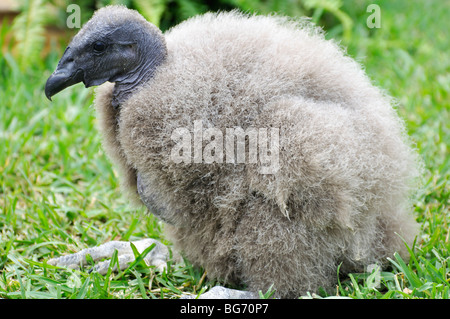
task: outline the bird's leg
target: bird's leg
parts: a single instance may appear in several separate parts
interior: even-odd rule
[[[116,249],[118,253],[118,261],[120,270],[126,269],[135,258],[130,242],[120,241],[111,241],[96,247],[84,249],[77,253],[56,258],[50,259],[47,264],[65,267],[76,269],[87,264],[86,257],[89,254],[94,261],[100,261],[106,258],[111,258]],[[144,260],[147,265],[152,265],[161,270],[165,268],[169,259],[169,251],[167,247],[155,239],[145,239],[133,242],[132,242],[140,254],[154,243],[155,245],[151,251],[145,256]],[[97,271],[101,274],[106,274],[110,265],[110,260],[99,262],[93,269]],[[112,271],[117,271],[117,266],[115,265]]]

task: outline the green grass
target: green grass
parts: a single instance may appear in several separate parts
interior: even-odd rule
[[[46,259],[98,245],[110,240],[134,240],[149,236],[167,242],[161,237],[163,225],[154,217],[133,209],[119,192],[117,175],[102,150],[95,124],[96,120],[92,105],[92,92],[78,85],[61,92],[52,103],[46,100],[43,92],[45,81],[55,67],[59,53],[55,52],[22,71],[15,56],[7,52],[0,57],[0,275],[0,298],[178,298],[183,292],[198,293],[216,284],[207,280],[202,269],[194,268],[188,263],[173,264],[163,273],[139,263],[118,274],[110,273],[104,276],[88,271],[90,267],[80,270],[58,269],[46,264]],[[367,29],[365,8],[371,1],[345,2],[343,9],[353,20],[352,38],[345,44],[350,54],[363,64],[373,81],[399,100],[398,112],[405,119],[409,132],[425,163],[424,185],[414,198],[416,218],[421,225],[421,232],[412,250],[412,257],[409,263],[396,255],[391,258],[392,270],[350,275],[341,279],[334,293],[312,292],[304,297],[398,298],[450,298],[449,186],[450,60],[447,32],[450,28],[450,4],[443,1],[403,1],[377,1],[381,9],[382,25],[380,29]],[[329,32],[340,38],[339,24]],[[6,32],[4,25],[0,34],[0,46]]]

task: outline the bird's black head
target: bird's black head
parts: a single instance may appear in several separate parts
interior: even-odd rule
[[[159,29],[149,23],[139,14],[122,6],[108,6],[97,11],[91,19],[77,34],[66,49],[53,74],[48,78],[45,88],[45,93],[48,99],[64,89],[82,81],[86,87],[99,85],[105,82],[140,81],[139,76],[144,75],[150,61],[159,60],[153,55],[165,55],[165,45],[163,37]]]

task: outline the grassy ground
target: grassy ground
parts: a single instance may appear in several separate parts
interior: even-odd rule
[[[160,239],[162,226],[153,216],[132,209],[119,192],[117,175],[103,153],[95,126],[95,116],[92,106],[92,92],[78,85],[64,91],[51,103],[46,100],[43,91],[45,81],[56,65],[59,53],[50,54],[43,62],[37,62],[25,70],[21,70],[13,55],[6,53],[0,57],[0,288],[0,298],[175,298],[186,292],[197,293],[214,285],[205,278],[203,271],[186,264],[176,264],[162,273],[139,263],[124,272],[104,276],[88,271],[89,267],[80,270],[58,269],[45,264],[49,258],[98,245],[110,240],[133,240],[149,236]],[[344,9],[353,20],[352,37],[347,44],[349,54],[366,66],[367,72],[376,84],[384,88],[399,100],[398,112],[405,119],[409,132],[425,162],[424,185],[414,198],[416,219],[422,225],[421,233],[412,249],[411,263],[406,263],[397,256],[392,256],[392,271],[354,274],[342,279],[333,295],[361,298],[450,298],[449,183],[450,170],[449,155],[450,134],[449,129],[450,60],[448,39],[450,4],[444,1],[377,1],[381,9],[381,29],[367,29],[365,8],[370,2],[360,1],[353,4],[345,2]],[[315,297],[313,291],[305,297]]]

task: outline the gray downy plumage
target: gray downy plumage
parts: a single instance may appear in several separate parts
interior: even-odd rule
[[[387,258],[397,251],[406,259],[408,254],[404,241],[411,246],[418,230],[408,199],[420,173],[420,162],[406,135],[404,124],[395,112],[393,100],[372,84],[359,65],[334,42],[325,40],[321,31],[303,20],[297,21],[277,16],[253,16],[236,12],[210,13],[190,19],[163,34],[136,12],[121,6],[109,6],[99,10],[72,40],[45,88],[47,98],[81,80],[87,86],[100,85],[96,91],[95,104],[104,148],[120,174],[122,189],[135,204],[145,206],[165,223],[166,236],[189,261],[205,268],[209,277],[236,284],[245,284],[249,291],[266,291],[272,284],[278,297],[289,298],[323,287],[331,289],[336,282],[338,265],[342,274],[363,270],[371,264],[388,265]],[[200,161],[174,162],[172,150],[177,146],[173,133],[181,129],[195,140],[195,123],[201,124],[203,138],[200,142],[204,152],[211,141],[208,129],[219,129],[225,138],[226,129],[240,128],[244,130],[278,128],[280,146],[270,151],[278,153],[277,169],[267,174],[261,174],[262,162],[231,163],[225,160],[206,163],[205,153]]]

